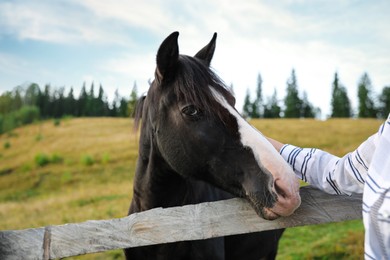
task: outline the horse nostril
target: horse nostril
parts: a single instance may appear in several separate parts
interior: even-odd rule
[[[284,199],[287,195],[285,191],[280,185],[280,181],[278,178],[276,181],[275,179],[274,186],[275,190],[277,194],[278,195],[282,196]]]

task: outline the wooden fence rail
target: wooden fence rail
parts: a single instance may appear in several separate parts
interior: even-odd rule
[[[361,196],[355,195],[350,197],[330,195],[308,186],[301,188],[302,204],[298,210],[291,216],[270,221],[260,218],[246,201],[239,198],[222,201],[168,208],[158,208],[135,214],[122,218],[96,221],[92,220],[81,223],[77,223],[22,230],[0,231],[0,259],[52,259],[123,248],[166,243],[177,241],[197,240],[223,236],[290,227],[342,221],[361,218]]]

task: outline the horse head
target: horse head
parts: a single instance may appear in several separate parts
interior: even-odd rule
[[[147,160],[151,151],[158,154],[165,163],[167,170],[186,178],[190,178],[207,182],[238,197],[246,198],[259,215],[267,219],[274,219],[280,216],[287,216],[293,213],[300,204],[299,183],[292,170],[263,135],[246,121],[237,111],[234,107],[235,99],[219,77],[209,67],[214,53],[216,42],[216,33],[208,44],[192,57],[179,54],[178,39],[179,32],[174,32],[163,41],[157,53],[155,77],[143,102],[141,140],[140,156]]]

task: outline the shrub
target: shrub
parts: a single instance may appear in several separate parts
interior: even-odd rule
[[[82,155],[81,162],[82,164],[86,166],[90,166],[94,164],[95,162],[92,156],[88,155],[84,155],[83,157]]]
[[[4,118],[2,114],[0,114],[0,134],[4,133],[3,126],[3,124]]]
[[[13,113],[12,114],[6,115],[3,120],[2,125],[2,131],[3,133],[8,132],[19,126],[18,125],[17,122]]]
[[[51,156],[48,155],[43,153],[40,153],[35,156],[35,164],[41,167],[45,166],[51,163],[56,164],[58,164],[63,163],[64,159],[60,155],[56,154],[56,153]]]
[[[34,121],[38,120],[40,115],[39,108],[35,106],[23,106],[20,110],[16,111],[16,116],[18,124],[19,125],[24,125],[33,123]]]
[[[54,126],[60,126],[61,120],[57,118],[56,119],[55,118],[53,122]]]
[[[108,164],[110,160],[110,157],[108,153],[107,153],[103,154],[103,155],[101,160],[102,164]]]
[[[0,117],[0,134],[3,133],[8,132],[20,126],[32,123],[38,120],[39,120],[40,115],[39,108],[35,106],[24,106],[18,110],[5,114]]]
[[[74,116],[72,115],[65,115],[61,118],[65,121],[67,121],[74,118]]]
[[[6,141],[3,146],[5,150],[6,149],[8,149],[12,146],[11,145],[9,141]]]
[[[46,154],[40,153],[35,156],[35,162],[37,165],[41,167],[45,166],[50,163],[50,158]]]

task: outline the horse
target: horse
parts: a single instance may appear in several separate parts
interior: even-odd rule
[[[158,207],[172,207],[226,199],[236,197],[245,198],[260,217],[271,220],[292,214],[300,204],[299,184],[292,170],[263,135],[246,121],[234,108],[235,98],[223,82],[209,66],[215,51],[217,33],[215,33],[209,43],[193,56],[179,54],[178,40],[179,32],[173,32],[161,44],[157,52],[155,76],[146,95],[139,102],[136,109],[135,128],[140,128],[139,151],[133,188],[133,195],[128,214],[144,211]],[[270,231],[193,241],[188,241],[125,249],[126,259],[275,259],[278,242],[284,230]]]

